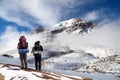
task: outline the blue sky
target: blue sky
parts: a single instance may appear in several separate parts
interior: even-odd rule
[[[76,18],[77,17],[81,18],[85,20],[91,20],[95,23],[99,24],[100,23],[105,19],[110,21],[111,20],[115,20],[119,18],[120,16],[120,11],[119,0],[0,0],[0,34],[3,34],[6,30],[7,27],[10,26],[17,29],[17,31],[26,31],[28,32],[32,30],[38,26],[39,25],[43,25],[47,27],[50,27],[59,22],[65,20],[72,18]]]

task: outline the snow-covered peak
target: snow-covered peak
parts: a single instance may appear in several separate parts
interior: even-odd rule
[[[64,21],[60,22],[52,27],[51,29],[52,33],[66,32],[71,33],[71,32],[79,30],[78,33],[82,32],[83,31],[87,33],[89,28],[89,30],[90,30],[94,28],[95,27],[95,23],[94,25],[92,21],[85,21],[79,18],[74,18]]]
[[[77,22],[81,23],[79,22],[84,23],[86,22],[84,21],[79,18],[71,18],[73,19],[66,20],[58,23],[53,26],[53,28],[57,29],[58,27],[58,29],[66,26],[67,27],[72,25]]]

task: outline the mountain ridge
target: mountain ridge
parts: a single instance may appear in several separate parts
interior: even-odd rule
[[[52,35],[63,32],[70,33],[74,31],[79,30],[78,34],[79,32],[79,34],[84,32],[87,33],[89,29],[90,32],[95,26],[96,28],[96,24],[92,24],[94,23],[91,21],[85,21],[79,18],[73,18],[65,21],[60,22],[56,24],[52,27],[49,29],[51,34]],[[37,33],[44,31],[45,29],[42,28],[44,27],[38,26],[35,30],[36,34]]]

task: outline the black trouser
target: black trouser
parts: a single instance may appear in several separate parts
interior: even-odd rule
[[[41,70],[41,55],[39,54],[34,54],[35,60],[35,66],[36,70],[42,71]]]
[[[20,55],[20,59],[22,68],[27,68],[27,54],[25,53],[19,53]]]

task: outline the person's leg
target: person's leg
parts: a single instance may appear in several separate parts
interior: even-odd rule
[[[35,65],[36,71],[38,69],[37,64],[37,55],[34,55],[35,61]]]
[[[27,55],[28,54],[24,53],[24,68],[27,68]]]
[[[41,71],[41,55],[39,55],[39,71]]]
[[[37,53],[36,60],[37,70],[39,70],[39,55]]]
[[[21,53],[19,53],[20,57],[21,65],[22,68],[24,68],[23,59],[23,54]]]

